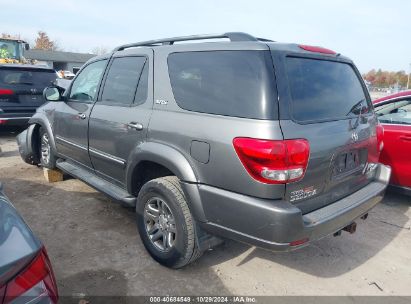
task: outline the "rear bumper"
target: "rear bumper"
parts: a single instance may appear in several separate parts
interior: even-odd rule
[[[389,181],[391,172],[391,168],[380,164],[374,170],[375,177],[374,181],[358,191],[332,204],[307,214],[302,215],[302,211],[287,201],[259,199],[204,185],[198,185],[202,205],[206,221],[198,223],[205,230],[216,235],[233,239],[253,245],[275,251],[289,251],[307,245],[310,241],[317,240],[334,233],[345,227],[366,213],[381,201]],[[309,239],[309,241],[294,246],[293,242]],[[184,190],[195,185],[183,184]]]
[[[28,112],[26,113],[4,113],[0,114],[0,125],[21,126],[27,125],[29,120],[34,113],[35,112]]]

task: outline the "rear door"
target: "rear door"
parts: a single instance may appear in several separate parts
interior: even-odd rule
[[[280,109],[281,117],[280,124],[285,139],[303,138],[308,140],[310,145],[310,154],[308,166],[303,179],[286,185],[286,199],[295,204],[305,213],[315,210],[332,203],[354,192],[371,181],[371,175],[365,174],[368,161],[377,161],[375,125],[376,121],[369,96],[357,71],[349,62],[340,62],[324,56],[302,57],[298,55],[287,55],[275,60],[279,66],[277,73],[282,70],[287,77],[277,77],[278,85],[280,89]]]
[[[0,67],[0,109],[2,109],[4,113],[16,113],[27,114],[29,118],[41,104],[42,105],[45,101],[42,95],[44,88],[51,85],[53,81],[55,81],[57,77],[56,73],[53,70],[36,68],[8,67]]]
[[[152,78],[152,50],[139,50],[137,54],[126,56],[120,52],[113,56],[104,81],[102,87],[100,95],[91,112],[89,127],[89,150],[92,163],[97,174],[104,178],[121,186],[124,186],[127,163],[130,153],[138,143],[145,140],[147,129],[152,108],[152,81],[148,81]]]
[[[82,69],[74,80],[70,89],[64,102],[60,102],[55,108],[54,119],[54,129],[57,149],[58,153],[69,159],[73,160],[87,167],[92,167],[88,151],[88,132],[89,116],[92,108],[97,96],[100,82],[108,61],[107,59],[92,62]]]
[[[397,185],[411,188],[411,97],[389,102],[384,102],[383,104],[375,106],[378,119],[383,126],[384,130],[384,147],[381,153],[380,160],[383,163],[391,166],[392,170],[391,183]]]

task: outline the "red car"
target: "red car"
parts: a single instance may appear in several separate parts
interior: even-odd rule
[[[411,195],[411,90],[387,96],[373,101],[375,109],[378,119],[384,130],[383,140],[384,146],[380,158],[380,162],[392,167],[392,172],[390,184],[397,189],[407,193]]]

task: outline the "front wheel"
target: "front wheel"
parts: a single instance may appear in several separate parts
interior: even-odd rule
[[[176,176],[168,176],[148,181],[142,188],[138,196],[136,208],[137,216],[137,222],[139,233],[145,247],[152,257],[161,264],[173,268],[180,268],[196,260],[201,254],[197,247],[194,223],[178,179]]]
[[[45,168],[52,169],[54,169],[56,165],[56,158],[50,143],[50,138],[47,131],[42,127],[40,127],[39,132],[39,138],[40,142],[39,149],[40,165]]]

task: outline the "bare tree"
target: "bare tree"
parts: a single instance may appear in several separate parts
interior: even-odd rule
[[[109,52],[108,48],[104,46],[100,46],[98,47],[93,47],[95,48],[91,49],[91,53],[97,55],[101,55],[105,54]]]
[[[38,31],[38,35],[35,41],[34,49],[37,49],[54,51],[58,49],[58,46],[56,42],[51,40],[45,31]]]

